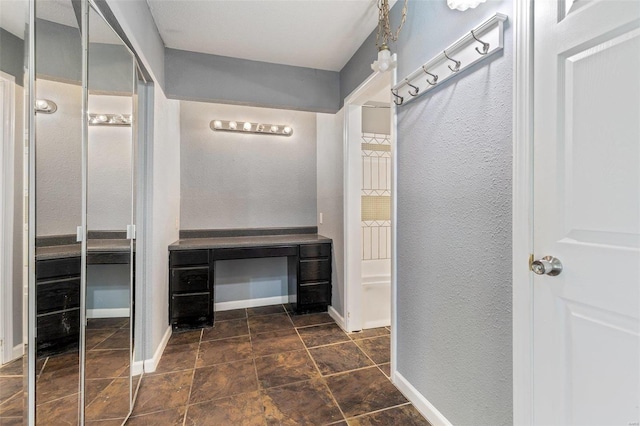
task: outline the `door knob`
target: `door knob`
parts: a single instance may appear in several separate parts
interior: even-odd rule
[[[531,269],[535,274],[540,275],[558,276],[561,273],[563,268],[562,264],[559,259],[552,256],[546,256],[540,259],[533,261],[531,265]]]

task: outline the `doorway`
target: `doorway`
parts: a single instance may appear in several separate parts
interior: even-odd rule
[[[384,327],[393,327],[393,294],[392,283],[393,233],[394,167],[395,109],[391,106],[390,89],[394,73],[374,73],[345,99],[345,171],[344,175],[345,237],[345,301],[346,309],[345,324],[348,332]]]

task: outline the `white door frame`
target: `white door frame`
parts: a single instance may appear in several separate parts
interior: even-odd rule
[[[0,364],[8,362],[15,358],[13,348],[13,299],[13,236],[14,214],[14,197],[15,125],[15,78],[7,73],[0,72],[0,116],[2,123],[2,137],[3,145],[0,154],[0,214],[0,297],[1,302],[0,311],[0,338],[3,342],[0,357]]]
[[[514,26],[514,50],[513,149],[513,202],[512,233],[513,317],[513,423],[524,426],[533,424],[533,357],[533,277],[529,269],[529,264],[533,251],[533,17],[533,0],[514,0],[515,21]]]
[[[350,332],[362,329],[362,305],[361,268],[362,254],[361,231],[361,173],[358,168],[361,163],[361,144],[349,144],[349,140],[361,140],[361,106],[386,86],[393,87],[396,81],[397,75],[395,69],[387,73],[374,72],[352,92],[344,100],[345,117],[344,122],[344,200],[344,293],[345,306],[344,319],[346,331]],[[391,370],[393,375],[396,356],[396,336],[395,330],[396,318],[396,195],[396,113],[395,106],[391,104],[390,113],[392,146],[391,211],[391,330]]]

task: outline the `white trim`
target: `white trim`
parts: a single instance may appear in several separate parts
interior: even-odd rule
[[[402,376],[399,372],[392,370],[392,380],[395,385],[414,406],[429,422],[433,426],[452,426],[452,424],[444,415],[419,392],[411,385],[409,381]]]
[[[14,359],[13,352],[13,292],[14,288],[13,277],[13,254],[14,197],[15,125],[15,77],[0,71],[0,89],[2,106],[0,120],[2,120],[2,146],[0,154],[0,283],[0,295],[2,300],[0,308],[0,338],[3,342],[0,363],[8,362]]]
[[[389,285],[391,281],[391,275],[376,275],[374,276],[363,276],[362,279],[362,286]]]
[[[162,338],[160,343],[156,349],[152,358],[150,359],[144,360],[144,373],[154,373],[160,361],[162,355],[172,334],[172,329],[170,325],[166,330]]]
[[[533,55],[533,0],[514,0],[515,17],[514,24],[514,61],[513,168],[512,266],[513,286],[512,290],[513,298],[513,418],[514,424],[525,426],[533,424],[533,360],[532,356],[533,344],[533,290],[532,275],[529,270],[528,259],[533,250]]]
[[[390,321],[387,319],[381,319],[383,320],[367,321],[363,321],[363,329],[369,329],[374,328],[387,327],[390,325]]]
[[[285,304],[289,302],[288,296],[287,295],[283,296],[278,296],[263,298],[258,298],[224,302],[216,302],[214,305],[214,312],[225,311],[237,309],[257,307],[274,305],[279,304]]]
[[[14,345],[12,352],[12,360],[14,360],[18,358],[23,356],[25,352],[24,351],[24,344],[19,344],[15,346]]]
[[[328,312],[329,316],[333,319],[340,328],[346,331],[346,326],[344,318],[333,306],[329,306],[328,308]]]
[[[132,363],[131,374],[133,376],[137,376],[143,373],[144,371],[144,361],[135,361]]]
[[[102,318],[121,318],[130,316],[130,308],[108,308],[106,309],[87,309],[87,318],[91,319]]]

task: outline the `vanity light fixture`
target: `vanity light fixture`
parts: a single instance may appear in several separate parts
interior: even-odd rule
[[[238,122],[234,121],[216,120],[210,121],[210,128],[214,131],[220,131],[235,132],[270,135],[289,136],[293,135],[293,130],[291,126],[285,125],[270,124],[264,123],[243,122],[241,127],[238,126]]]
[[[57,107],[56,103],[50,100],[44,99],[38,99],[35,103],[35,111],[38,113],[52,114],[56,112],[57,111]]]
[[[131,126],[132,122],[132,116],[129,114],[89,114],[89,125],[94,126]]]

